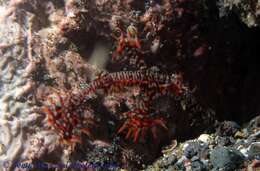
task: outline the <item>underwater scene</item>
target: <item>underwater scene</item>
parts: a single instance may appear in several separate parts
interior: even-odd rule
[[[260,171],[260,0],[255,0],[0,0],[0,171]]]

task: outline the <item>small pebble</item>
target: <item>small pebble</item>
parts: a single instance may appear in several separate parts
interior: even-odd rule
[[[217,138],[216,136],[216,141],[219,147],[220,146],[228,146],[234,144],[235,143],[231,138],[233,137],[226,137],[228,136],[222,137],[218,136]]]
[[[241,139],[246,137],[244,133],[240,131],[237,131],[234,136],[236,138],[237,138]]]
[[[205,167],[204,163],[199,160],[192,162],[191,165],[192,171],[204,171],[208,170],[206,166]]]
[[[236,132],[238,132],[240,130],[240,126],[235,122],[231,121],[225,121],[221,123],[220,124],[217,129],[216,132],[217,135],[222,136],[234,136]]]
[[[199,140],[207,144],[210,144],[211,138],[211,136],[207,134],[203,134],[199,136],[198,140]]]
[[[248,151],[248,157],[254,159],[260,160],[260,142],[257,142],[253,143],[249,146]]]

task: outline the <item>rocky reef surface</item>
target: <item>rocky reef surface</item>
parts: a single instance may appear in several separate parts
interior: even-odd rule
[[[225,121],[217,124],[214,133],[210,134],[201,134],[198,138],[179,143],[176,141],[174,141],[167,147],[162,151],[163,156],[161,157],[150,166],[148,166],[146,170],[152,171],[167,170],[190,170],[195,171],[218,170],[232,171],[233,170],[258,170],[260,166],[259,165],[259,159],[260,155],[259,146],[259,116],[252,120],[243,127],[241,127],[236,123],[232,121]]]
[[[259,2],[250,3],[237,1],[153,0],[149,1],[127,0],[9,0],[0,0],[0,170],[212,170],[227,170],[244,169],[253,170],[259,168],[259,123],[259,103],[260,97],[257,59],[259,52],[258,8]]]
[[[241,20],[249,27],[259,27],[260,6],[260,2],[258,1],[252,1],[234,0],[220,0],[219,2],[220,12],[220,16],[222,16],[222,17],[226,15],[230,12],[234,12],[237,16],[238,15]]]

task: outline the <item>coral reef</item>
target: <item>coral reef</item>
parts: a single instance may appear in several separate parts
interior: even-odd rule
[[[238,15],[242,22],[243,22],[249,27],[254,27],[259,26],[260,7],[260,2],[258,1],[251,1],[233,0],[220,0],[218,3],[221,11],[220,15],[223,16],[227,15],[230,12],[228,11],[232,11]]]
[[[221,169],[228,165],[233,169],[245,166],[243,162],[247,159],[247,164],[256,169],[258,162],[258,117],[250,123],[246,132],[233,121],[220,122],[216,119],[229,119],[237,113],[232,110],[245,114],[252,113],[248,119],[258,111],[258,101],[239,102],[231,95],[243,89],[242,85],[253,84],[254,76],[250,75],[240,85],[241,72],[232,73],[244,68],[240,63],[241,58],[248,55],[257,56],[258,53],[248,53],[257,46],[250,41],[253,36],[250,31],[241,32],[244,28],[231,18],[219,18],[221,5],[226,8],[232,6],[242,12],[238,14],[248,26],[257,26],[257,2],[247,6],[247,2],[219,1],[220,6],[216,6],[216,2],[188,0],[151,0],[147,1],[129,0],[62,0],[58,1],[42,0],[2,0],[0,4],[0,126],[0,168],[7,170],[19,170],[23,168],[30,170],[115,170],[124,169],[133,170],[144,169],[153,170],[168,169],[187,170],[191,169],[204,170],[211,168]],[[218,151],[214,150],[218,145],[226,160],[220,160]],[[197,140],[180,143],[198,136],[203,133]],[[214,153],[209,157],[209,149]],[[246,86],[245,92],[251,88]],[[237,163],[231,161],[238,158]],[[249,73],[254,71],[247,68]],[[238,84],[242,88],[237,90]]]

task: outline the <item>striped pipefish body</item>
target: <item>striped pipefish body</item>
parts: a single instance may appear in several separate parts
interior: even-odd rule
[[[145,86],[163,89],[164,92],[170,90],[170,87],[173,87],[173,93],[178,94],[177,90],[178,91],[181,91],[182,88],[179,80],[174,79],[175,77],[171,75],[158,73],[159,72],[153,72],[149,70],[138,70],[136,71],[122,71],[111,73],[109,73],[99,78],[94,80],[84,89],[82,93],[84,96],[88,96],[88,95],[96,92],[97,90],[102,89],[107,89],[111,87],[112,86],[141,86],[139,87]],[[174,84],[177,83],[178,81],[178,84]],[[159,89],[157,90],[160,91]]]
[[[93,94],[100,90],[108,89],[113,86],[124,86],[128,87],[135,86],[144,87],[144,93],[148,95],[150,99],[158,95],[158,96],[163,95],[165,91],[173,90],[176,95],[182,89],[181,85],[179,81],[174,79],[175,77],[166,74],[162,74],[157,72],[153,72],[149,70],[139,70],[135,71],[122,71],[111,73],[106,74],[94,80],[88,85],[84,89],[80,90],[75,94],[71,93],[63,99],[59,94],[57,96],[60,102],[60,106],[51,99],[51,107],[46,107],[44,111],[48,115],[49,121],[54,128],[59,132],[62,138],[69,142],[81,142],[80,134],[83,133],[90,135],[89,125],[90,126],[94,124],[93,118],[88,118],[89,114],[93,112],[88,104],[88,100],[91,99]],[[152,93],[146,93],[150,91]]]

